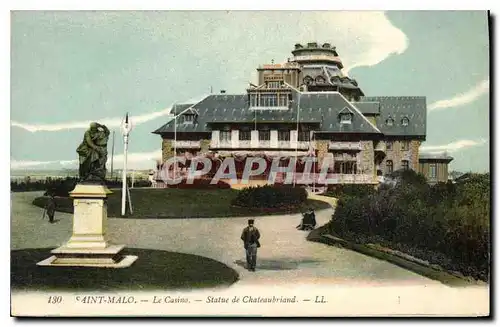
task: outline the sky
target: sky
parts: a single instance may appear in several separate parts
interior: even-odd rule
[[[76,148],[82,140],[83,134],[91,121],[103,123],[116,132],[114,166],[119,169],[123,163],[123,144],[119,127],[125,113],[130,112],[134,126],[130,138],[128,166],[137,169],[153,168],[156,160],[161,158],[161,137],[150,133],[167,122],[172,104],[200,100],[210,92],[224,89],[229,93],[244,93],[249,82],[256,82],[256,68],[261,64],[286,61],[295,43],[328,42],[336,46],[345,66],[344,72],[356,79],[367,96],[427,96],[427,140],[420,146],[423,152],[446,152],[455,158],[450,165],[450,170],[484,172],[489,170],[489,45],[487,12],[483,11],[390,11],[386,12],[292,11],[151,11],[147,12],[129,11],[24,11],[11,13],[11,169],[47,169],[76,167]]]

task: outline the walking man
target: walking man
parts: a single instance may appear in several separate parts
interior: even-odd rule
[[[48,217],[49,217],[49,221],[50,223],[54,223],[54,217],[56,206],[54,195],[51,193],[49,196],[45,209]]]
[[[244,247],[246,251],[247,269],[251,271],[255,271],[256,262],[257,256],[257,248],[261,247],[259,241],[260,237],[260,233],[258,229],[254,225],[254,219],[249,219],[247,227],[243,229],[243,231],[241,235],[241,239],[244,243]]]

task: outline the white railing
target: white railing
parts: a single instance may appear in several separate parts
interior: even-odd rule
[[[182,140],[172,141],[172,147],[181,148],[200,148],[201,146],[201,142],[199,141],[192,141]]]
[[[329,149],[332,150],[362,150],[361,142],[344,142],[334,141],[330,141],[329,144]]]
[[[357,161],[357,156],[356,154],[346,153],[334,153],[333,156],[334,160],[339,161]]]
[[[253,143],[249,140],[238,140],[235,145],[232,140],[223,140],[225,141],[217,140],[212,140],[210,146],[212,148],[225,148],[232,149],[255,148],[271,148],[271,141],[258,141]],[[314,142],[300,141],[296,143],[289,141],[278,141],[276,149],[282,149],[295,150],[296,148],[300,150],[305,150],[309,149],[311,145],[314,145]]]
[[[313,142],[305,141],[298,141],[297,144],[297,148],[302,150],[306,150],[309,149],[310,145],[312,145]]]

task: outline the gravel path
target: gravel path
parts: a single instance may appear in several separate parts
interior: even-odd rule
[[[236,285],[296,283],[341,284],[354,285],[358,284],[391,285],[398,283],[418,285],[443,285],[437,282],[386,262],[344,249],[306,241],[307,232],[298,231],[294,227],[299,223],[300,215],[285,215],[256,218],[256,225],[260,230],[262,235],[256,272],[248,272],[243,266],[245,258],[240,238],[241,231],[246,225],[247,218],[179,219],[108,219],[109,237],[113,243],[123,243],[130,247],[159,249],[189,253],[209,257],[227,264],[238,271],[241,279]],[[42,220],[42,209],[31,205],[31,201],[42,192],[31,192],[27,193],[12,193],[11,249],[46,247],[58,247],[70,238],[72,226],[72,218],[70,214],[56,213],[57,224],[49,224],[47,219]],[[332,208],[317,213],[318,224],[323,225],[331,218]]]

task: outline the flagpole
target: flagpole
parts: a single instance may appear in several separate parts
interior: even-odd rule
[[[126,209],[126,201],[128,188],[127,181],[127,164],[128,144],[128,140],[129,134],[132,128],[132,124],[129,121],[128,112],[122,125],[122,131],[124,139],[124,161],[123,165],[122,188],[122,198],[121,215],[124,216]],[[130,196],[129,199],[130,202]]]
[[[300,105],[300,101],[301,95],[299,92],[298,96],[297,107],[297,112],[296,131],[296,140],[295,159],[295,171],[296,169],[296,168],[298,157],[298,151],[299,133],[299,121]],[[296,184],[296,172],[294,174],[294,180],[293,185],[295,188]]]
[[[115,138],[115,132],[113,129],[112,139],[112,143],[111,160],[111,167],[110,171],[111,175],[111,179],[113,179],[113,166],[114,154]]]

